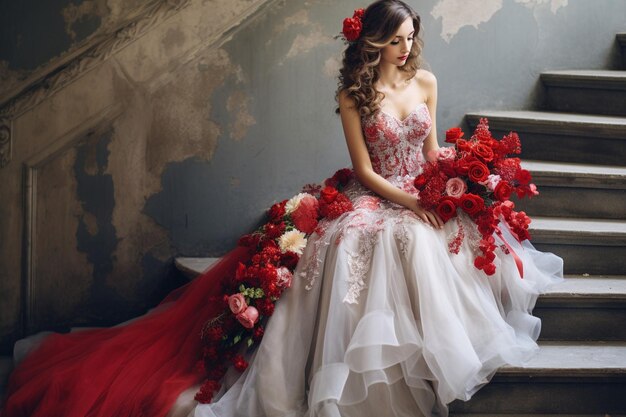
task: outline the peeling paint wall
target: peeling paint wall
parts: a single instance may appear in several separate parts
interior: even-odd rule
[[[24,277],[22,239],[24,227],[22,163],[37,165],[35,272],[36,317],[39,329],[77,325],[108,325],[144,312],[171,289],[185,282],[172,267],[173,256],[217,256],[232,248],[237,238],[259,224],[268,205],[295,194],[304,183],[317,182],[350,163],[339,119],[335,114],[334,94],[343,45],[332,37],[340,31],[341,20],[364,2],[319,0],[191,0],[188,5],[150,30],[14,120],[13,161],[0,171],[0,349],[7,353],[20,335]],[[614,33],[626,30],[626,3],[619,0],[582,1],[578,0],[408,0],[423,17],[426,65],[437,75],[439,87],[438,132],[459,124],[467,110],[527,108],[542,104],[538,76],[543,69],[609,67],[617,64]],[[55,57],[65,57],[81,44],[123,24],[148,2],[115,0],[54,1],[26,16],[25,8],[1,3],[0,16],[14,15],[21,24],[1,28],[10,48],[0,55],[0,95],[11,82],[27,77]],[[56,43],[32,47],[35,37],[48,32]],[[34,29],[41,18],[51,30]]]
[[[139,9],[156,1],[133,0],[129,1],[111,0],[51,0],[43,2],[34,0],[0,1],[0,96],[47,64],[73,51],[86,42],[122,24]]]

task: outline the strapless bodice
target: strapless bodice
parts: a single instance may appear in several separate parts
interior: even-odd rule
[[[424,160],[422,152],[423,142],[430,132],[432,121],[426,103],[421,103],[405,118],[401,120],[380,110],[370,115],[362,116],[362,126],[366,144],[374,171],[386,178],[403,177],[411,175],[417,175]]]

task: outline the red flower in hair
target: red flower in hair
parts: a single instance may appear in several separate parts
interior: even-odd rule
[[[349,17],[344,19],[343,24],[343,28],[342,32],[344,36],[347,41],[352,42],[356,41],[359,37],[362,29],[362,19],[364,15],[365,11],[361,8],[354,11],[353,17]]]
[[[359,38],[362,27],[361,21],[359,19],[351,18],[345,18],[343,22],[343,30],[342,32],[347,40],[351,42],[355,41]]]

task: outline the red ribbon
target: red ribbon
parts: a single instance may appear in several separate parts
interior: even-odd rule
[[[521,278],[523,279],[523,263],[521,259],[507,241],[505,240],[499,227],[495,227],[495,232],[504,244],[510,253],[513,257],[515,262]],[[519,241],[519,237],[518,239],[516,235],[516,239]]]

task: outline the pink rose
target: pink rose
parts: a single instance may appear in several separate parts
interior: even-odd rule
[[[284,288],[288,288],[291,286],[293,275],[289,270],[289,269],[285,267],[281,267],[277,269],[277,279],[276,283],[279,287]]]
[[[231,295],[228,299],[228,303],[229,307],[233,314],[237,315],[242,312],[248,307],[244,297],[241,293]]]
[[[498,175],[490,174],[484,184],[489,190],[494,191],[496,187],[501,180],[501,177]]]
[[[458,177],[454,177],[449,179],[446,184],[446,193],[451,197],[455,198],[459,198],[467,191],[467,187],[464,181]]]
[[[244,327],[249,329],[254,327],[254,326],[257,321],[259,316],[259,312],[256,308],[252,306],[248,306],[242,313],[237,314],[236,318]]]
[[[438,149],[438,159],[446,160],[450,159],[454,159],[456,156],[456,152],[454,148],[452,147],[443,147]]]

